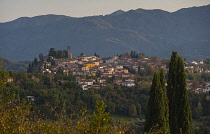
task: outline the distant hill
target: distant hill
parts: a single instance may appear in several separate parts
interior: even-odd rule
[[[16,72],[26,72],[27,71],[28,63],[26,62],[18,62],[12,61],[8,59],[1,57],[0,58],[0,63],[3,63],[2,70],[4,70]]]
[[[127,12],[120,10],[108,15],[102,16],[95,16],[79,18],[75,18],[61,15],[45,15],[33,17],[32,18],[24,17],[10,22],[0,23],[0,56],[15,60],[30,60],[39,55],[39,53],[47,54],[50,48],[65,49],[67,45],[73,46],[72,47],[73,56],[77,56],[81,53],[84,53],[88,55],[93,55],[95,52],[102,57],[109,56],[135,50],[135,51],[143,53],[148,56],[158,56],[161,58],[169,58],[172,50],[177,50],[184,57],[190,60],[206,58],[210,58],[210,5],[206,6],[187,8],[176,11],[171,13],[163,10],[145,10],[143,9],[131,10]]]

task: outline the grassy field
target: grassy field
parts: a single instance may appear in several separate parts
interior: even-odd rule
[[[201,121],[197,120],[193,120],[192,124],[193,124],[194,127],[200,126],[204,123]]]
[[[111,118],[116,121],[127,121],[135,123],[141,123],[137,118],[129,117],[117,115],[111,115]]]

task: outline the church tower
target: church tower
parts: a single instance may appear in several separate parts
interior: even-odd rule
[[[68,59],[72,59],[71,46],[67,46],[67,51]]]

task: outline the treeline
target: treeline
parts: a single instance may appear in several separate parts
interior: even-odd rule
[[[58,59],[63,58],[68,58],[67,50],[55,50],[55,48],[50,48],[48,55],[49,56],[51,56]]]
[[[52,65],[55,65],[55,63],[53,59],[53,58],[62,59],[68,58],[67,50],[57,50],[54,48],[50,48],[49,53],[48,51],[48,56],[52,56],[53,57],[48,57],[47,62],[51,62]],[[40,73],[40,66],[42,62],[43,64],[44,58],[44,57],[42,53],[40,53],[39,56],[39,61],[38,58],[34,58],[34,60],[30,63],[29,64],[27,69],[27,73]],[[47,68],[49,67],[45,66],[43,67]]]
[[[55,105],[47,101],[45,106],[51,108],[45,110],[51,110],[45,112],[49,114],[53,113],[52,117],[47,116],[40,112],[39,109],[34,102],[32,96],[24,98],[20,95],[28,94],[26,89],[23,93],[20,87],[22,80],[27,79],[27,75],[23,75],[19,74],[16,78],[21,78],[15,83],[9,83],[5,84],[8,78],[10,74],[6,71],[2,71],[0,68],[0,98],[1,96],[0,103],[0,132],[3,133],[16,133],[14,134],[21,133],[19,134],[26,133],[58,133],[81,134],[85,133],[90,134],[94,133],[99,134],[114,134],[123,133],[131,131],[127,128],[132,125],[124,122],[117,122],[112,120],[110,114],[105,111],[106,106],[103,101],[97,101],[95,105],[95,109],[93,113],[86,114],[87,110],[82,107],[80,109],[77,113],[73,113],[69,115],[66,114],[65,108],[64,106],[60,112]],[[56,95],[60,96],[63,95],[58,92],[60,91],[53,91],[50,93],[55,92]],[[53,102],[53,99],[58,99],[57,97],[49,99]],[[34,85],[30,83],[28,88],[29,88]],[[65,100],[63,104],[65,107]],[[45,101],[44,99],[42,103]],[[1,69],[1,63],[0,66]],[[54,101],[60,101],[56,100]],[[51,118],[54,117],[54,119]]]
[[[110,113],[113,114],[119,114],[127,116],[137,117],[144,114],[146,108],[145,101],[147,101],[148,91],[144,90],[137,90],[136,92],[134,88],[130,95],[130,89],[116,87],[117,90],[110,85],[102,89],[93,89],[84,91],[79,88],[73,76],[36,74],[35,75],[22,73],[15,73],[3,71],[0,70],[1,79],[0,83],[1,89],[0,94],[2,97],[0,102],[1,106],[0,113],[1,118],[0,121],[0,131],[4,133],[77,133],[111,133],[123,133],[127,131],[130,132],[135,129],[136,132],[139,131],[134,125],[123,122],[117,122],[111,119]],[[9,76],[14,78],[14,82],[4,84]],[[142,98],[136,95],[142,92]],[[61,80],[66,81],[66,82],[59,81]],[[136,103],[134,100],[136,97]]]
[[[39,55],[42,55],[42,59],[41,57],[39,62],[37,58],[33,58],[35,59],[30,63],[29,64],[27,69],[27,73],[39,73],[40,68],[39,63],[41,63],[43,60],[43,55],[41,54]]]
[[[132,128],[132,125],[122,121],[118,122],[112,120],[110,114],[105,111],[106,106],[104,102],[96,102],[95,109],[93,113],[86,115],[85,114],[87,111],[83,108],[76,114],[71,114],[70,118],[62,113],[55,113],[57,119],[53,120],[43,120],[43,115],[36,111],[34,111],[33,104],[29,104],[28,102],[23,99],[19,102],[19,96],[16,94],[11,94],[10,88],[4,87],[3,82],[7,80],[3,79],[0,82],[1,89],[0,90],[1,99],[0,104],[0,131],[1,133],[20,134],[26,133],[30,134],[37,133],[53,133],[60,134],[58,133],[75,134],[94,134],[92,133],[99,134],[113,134],[126,133],[133,132],[128,128]],[[1,72],[1,76],[6,77],[7,74]],[[71,118],[74,116],[74,119]]]
[[[120,54],[119,57],[124,56],[122,55],[130,56],[132,58],[138,58],[142,59],[148,56],[143,55],[145,54],[143,53],[139,53],[135,51],[131,51],[129,52],[128,52],[124,54]]]
[[[88,110],[92,111],[94,109],[96,101],[104,101],[107,105],[106,110],[112,114],[135,117],[144,117],[146,110],[146,103],[144,103],[148,101],[148,91],[149,93],[148,87],[150,86],[143,82],[142,82],[141,86],[137,86],[132,88],[122,87],[116,85],[108,84],[107,86],[100,89],[91,89],[86,91],[82,90],[76,82],[75,77],[70,75],[68,76],[61,74],[34,74],[14,73],[10,72],[10,77],[14,77],[14,82],[10,83],[6,83],[8,87],[14,86],[18,87],[13,89],[15,93],[18,93],[21,98],[27,98],[27,96],[34,96],[35,100],[33,103],[33,107],[38,110],[43,114],[45,118],[50,119],[54,119],[54,114],[50,106],[52,106],[56,112],[60,112],[65,111],[67,115],[74,113],[76,113],[83,107]]]
[[[12,95],[14,93],[18,95],[21,101],[25,99],[33,106],[29,109],[35,112],[33,113],[39,113],[39,118],[43,120],[54,120],[54,121],[58,119],[57,115],[61,114],[68,118],[73,115],[71,118],[78,118],[73,114],[81,112],[79,111],[84,108],[89,111],[88,114],[89,114],[93,111],[96,105],[96,101],[103,101],[107,105],[106,112],[108,112],[112,115],[119,115],[132,117],[137,118],[145,118],[147,111],[147,104],[149,97],[149,89],[150,85],[142,81],[139,86],[133,87],[132,88],[122,87],[110,84],[100,89],[92,89],[84,91],[79,86],[76,82],[75,77],[70,75],[69,76],[61,74],[42,74],[37,73],[33,74],[19,73],[15,73],[9,72],[9,76],[14,78],[14,81],[6,84],[6,88],[9,88]],[[189,91],[189,97],[191,106],[192,114],[193,119],[205,122],[199,126],[194,130],[207,129],[205,126],[210,121],[208,117],[210,117],[210,102],[205,98],[208,98],[208,94],[196,94],[193,92]],[[34,97],[34,101],[31,97],[30,96]],[[140,130],[143,131],[143,129]]]
[[[14,71],[12,72],[24,72],[25,73],[28,66],[28,62],[26,61],[22,62],[18,62],[10,60],[6,58],[0,57],[0,62],[4,63],[2,67],[3,70],[9,70],[7,71],[12,70]]]

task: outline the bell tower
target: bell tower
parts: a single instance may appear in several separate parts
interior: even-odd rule
[[[67,46],[67,51],[68,59],[72,59],[71,46]]]

